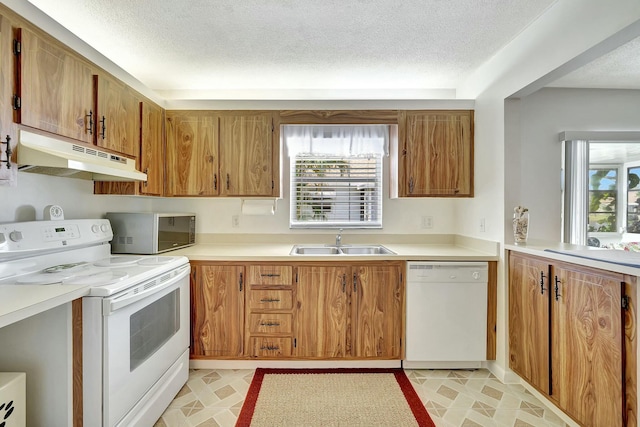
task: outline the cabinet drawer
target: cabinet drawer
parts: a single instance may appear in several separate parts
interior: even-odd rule
[[[248,274],[248,285],[286,285],[290,286],[292,283],[292,266],[280,266],[260,265],[258,266],[250,266]]]
[[[292,339],[289,337],[251,337],[249,353],[251,357],[290,357],[292,352]]]
[[[267,310],[286,310],[291,309],[293,305],[292,296],[292,291],[288,290],[251,290],[249,294],[249,309],[256,310],[254,309]]]
[[[249,319],[249,329],[251,333],[292,333],[292,314],[263,314],[251,313]]]

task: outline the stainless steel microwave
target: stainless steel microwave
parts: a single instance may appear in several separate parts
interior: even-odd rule
[[[112,253],[141,254],[156,254],[190,246],[195,244],[195,214],[187,213],[125,212],[108,212],[105,217],[110,220],[114,235],[111,244]]]

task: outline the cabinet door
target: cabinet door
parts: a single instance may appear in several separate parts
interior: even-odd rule
[[[140,193],[150,195],[162,195],[164,179],[164,161],[165,157],[164,152],[163,129],[164,118],[162,108],[150,102],[141,102],[141,135],[140,158],[140,167],[143,172],[147,174],[147,181],[140,184]]]
[[[19,32],[21,43],[20,68],[19,72],[21,105],[19,116],[20,123],[42,130],[93,144],[93,137],[90,122],[96,118],[90,119],[93,109],[93,74],[89,65],[59,43],[51,39],[42,37],[23,27]]]
[[[550,299],[549,276],[549,265],[547,261],[521,255],[511,252],[509,256],[509,367],[543,393],[550,394],[549,343],[549,308]]]
[[[404,287],[401,278],[401,268],[395,266],[373,265],[356,267],[352,276],[352,282],[353,290],[351,303],[355,311],[353,317],[353,333],[352,356],[366,358],[376,358],[397,359],[401,357],[402,322]]]
[[[401,174],[404,178],[400,191],[402,196],[440,196],[469,197],[473,195],[473,111],[407,111],[403,119],[404,143],[399,167],[404,168]]]
[[[623,276],[571,265],[558,265],[553,268],[552,285],[558,284],[557,299],[555,289],[552,304],[552,359],[551,363],[552,375],[551,397],[570,415],[583,425],[604,426],[622,425],[624,388],[623,377],[624,334],[621,303],[623,284]]]
[[[95,141],[97,146],[136,158],[139,154],[140,146],[140,119],[139,100],[133,91],[123,83],[112,77],[103,74],[94,76],[94,82],[96,94]]]
[[[221,195],[228,196],[273,196],[275,183],[274,166],[273,112],[248,113],[224,113],[220,119],[220,174],[223,181],[221,187]]]
[[[219,183],[217,172],[218,168],[218,118],[210,112],[182,111],[167,111],[166,116],[166,134],[167,138],[166,149],[166,193],[170,196],[217,196]]]
[[[244,303],[244,286],[243,282],[244,268],[238,265],[200,265],[195,268],[195,278],[192,282],[192,352],[194,356],[223,357],[239,357],[243,355]]]
[[[294,335],[296,339],[296,346],[294,350],[294,356],[300,357],[331,358],[343,357],[347,355],[347,339],[349,312],[347,301],[348,289],[350,285],[350,268],[343,266],[299,266],[298,271],[298,280],[294,316]]]
[[[12,49],[13,39],[11,22],[7,17],[0,15],[0,95],[0,134],[0,141],[4,142],[0,146],[0,185],[8,185],[16,182],[17,172],[17,165],[12,164],[8,168],[7,157],[7,144],[5,144],[8,135],[11,149],[15,148],[16,138],[15,126],[13,122],[13,111],[11,102],[13,93],[13,71],[14,57]]]

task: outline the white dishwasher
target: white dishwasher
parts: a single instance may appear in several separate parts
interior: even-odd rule
[[[403,368],[479,368],[486,359],[488,263],[484,262],[407,262],[406,325],[406,351]]]

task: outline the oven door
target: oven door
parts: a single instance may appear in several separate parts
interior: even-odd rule
[[[189,347],[189,265],[185,265],[174,271],[174,276],[168,279],[166,274],[139,285],[133,289],[103,300],[103,397],[103,421],[105,426],[115,425],[128,413]]]

